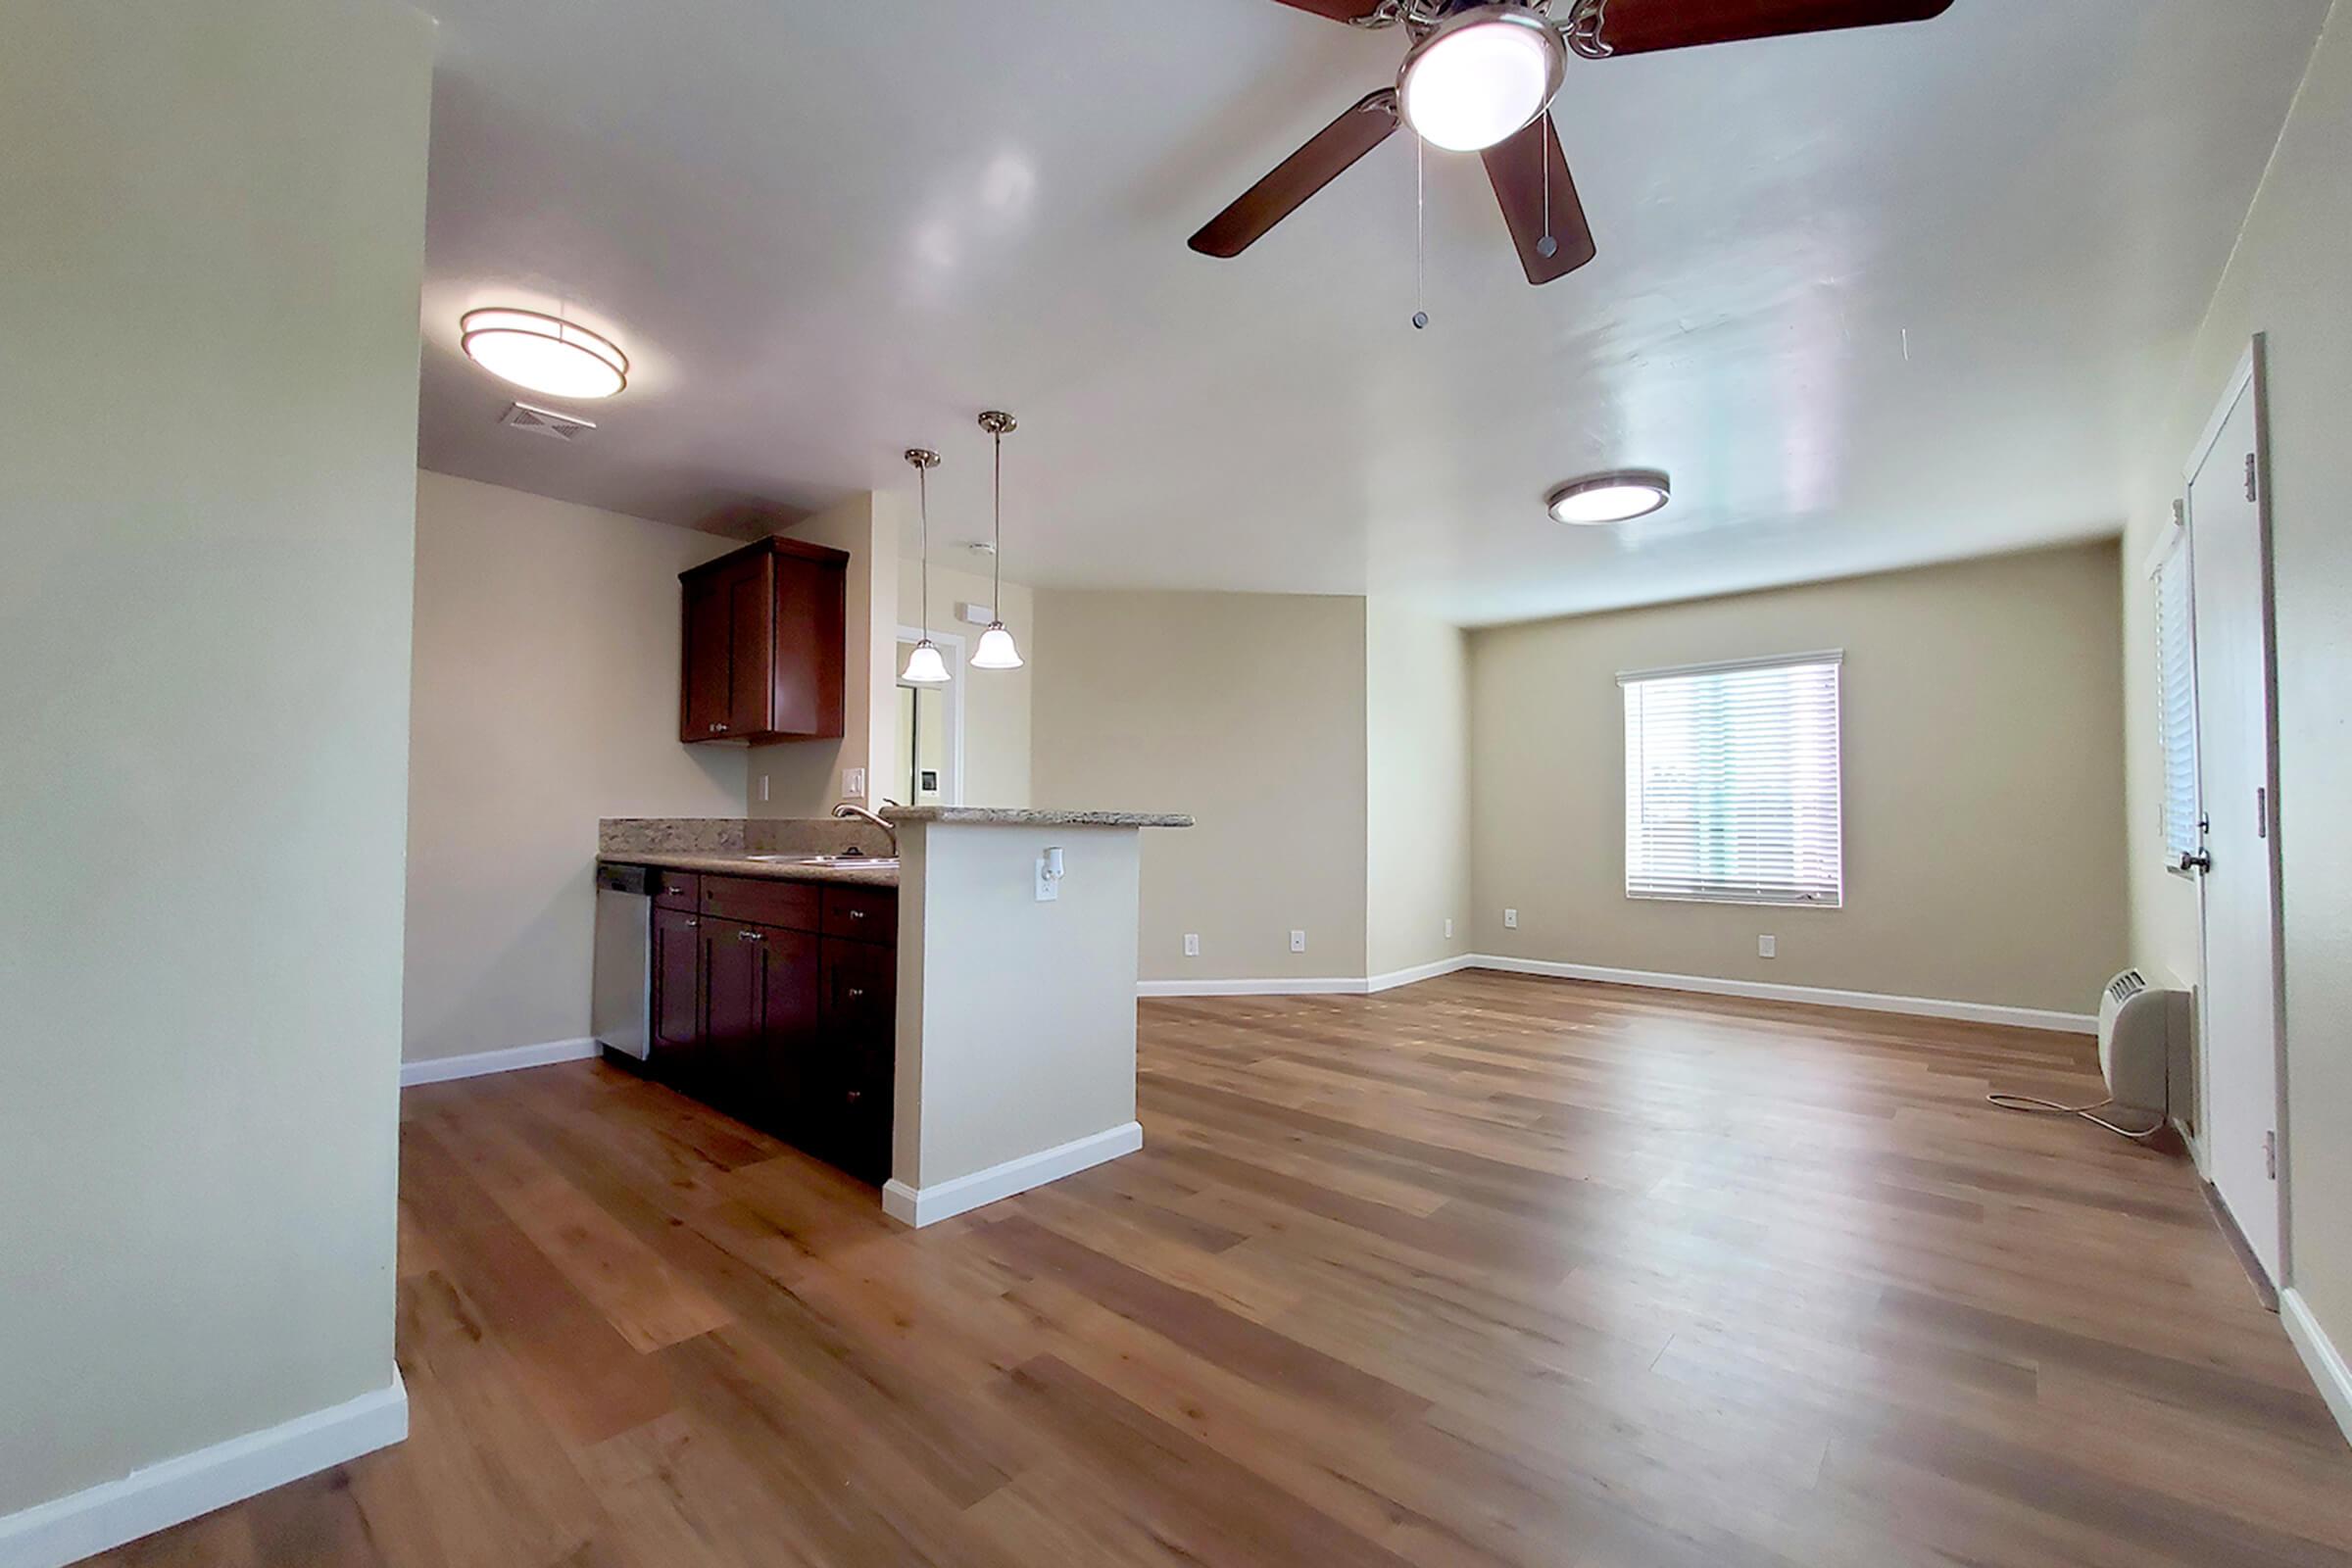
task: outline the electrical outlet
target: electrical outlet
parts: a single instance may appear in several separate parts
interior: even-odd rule
[[[1200,954],[1200,939],[1198,933],[1186,933],[1183,938],[1183,955],[1188,957],[1198,957]]]
[[[1768,934],[1757,937],[1757,952],[1759,957],[1769,959],[1777,956],[1777,937]]]
[[[1055,852],[1049,852],[1035,857],[1035,902],[1057,902],[1060,875],[1054,870],[1050,857]]]
[[[770,801],[770,776],[763,773],[760,780],[760,800],[764,804]]]
[[[1295,929],[1290,932],[1290,951],[1295,954],[1303,954],[1306,950],[1306,934],[1304,930]]]
[[[852,767],[843,769],[843,796],[849,800],[862,800],[866,794],[866,770],[862,767]]]
[[[1454,934],[1454,921],[1450,918],[1446,918],[1444,923],[1444,934],[1446,939],[1451,939]]]
[[[1518,925],[1518,911],[1514,908],[1506,908],[1503,912],[1503,923],[1506,929],[1516,929]]]

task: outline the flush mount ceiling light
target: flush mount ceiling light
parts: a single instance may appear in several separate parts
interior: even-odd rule
[[[1559,32],[1537,11],[1494,2],[1458,11],[1445,18],[1412,46],[1399,73],[1397,90],[1403,120],[1420,137],[1442,150],[1460,152],[1482,151],[1501,143],[1534,121],[1557,92],[1564,76],[1567,49]]]
[[[547,395],[576,399],[600,399],[614,395],[627,385],[628,360],[612,342],[583,327],[537,312],[503,307],[470,311],[461,318],[461,346],[468,357],[502,379]]]
[[[988,549],[994,564],[993,621],[981,636],[970,661],[974,668],[993,670],[1019,668],[1023,662],[1014,642],[1002,617],[1002,443],[1004,434],[1017,429],[1017,419],[1007,412],[990,410],[979,415],[979,425],[993,437],[995,452],[995,473],[994,496],[995,535]]]
[[[1565,524],[1587,525],[1620,522],[1649,514],[1666,506],[1671,496],[1670,477],[1661,470],[1626,469],[1586,475],[1557,487],[1546,497],[1547,509],[1554,519]]]
[[[914,685],[937,685],[947,683],[952,677],[938,649],[928,634],[927,471],[941,462],[937,453],[924,449],[907,449],[904,454],[906,461],[917,469],[921,525],[920,540],[922,636],[911,652],[900,679]]]

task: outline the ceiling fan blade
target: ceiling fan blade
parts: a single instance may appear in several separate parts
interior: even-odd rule
[[[1933,19],[1946,12],[1954,0],[1606,0],[1599,13],[1599,44],[1610,55],[1627,55],[1759,38],[1919,22]]]
[[[1381,0],[1277,0],[1281,3],[1343,23],[1352,23],[1367,20],[1380,9]]]
[[[1399,122],[1396,90],[1392,86],[1367,95],[1313,137],[1197,232],[1188,243],[1194,251],[1228,259],[1237,256],[1395,131]]]
[[[1544,284],[1588,264],[1597,251],[1548,112],[1509,138],[1481,154],[1530,283]],[[1551,255],[1544,255],[1542,246],[1547,233],[1553,242]]]

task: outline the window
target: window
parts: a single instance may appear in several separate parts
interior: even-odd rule
[[[1698,900],[1748,904],[1839,906],[1842,901],[1839,680],[1841,654],[1828,654],[1620,675],[1625,714],[1626,807],[1626,891],[1629,898]]]
[[[2179,868],[2182,855],[2195,855],[2201,848],[2193,628],[2188,540],[2179,529],[2156,569],[2156,620],[2158,639],[2158,724],[2163,762],[2162,827],[2168,867]]]

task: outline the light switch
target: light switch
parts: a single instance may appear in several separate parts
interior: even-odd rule
[[[1759,935],[1757,946],[1758,956],[1767,959],[1777,957],[1777,938],[1772,935]]]
[[[1446,939],[1451,939],[1454,934],[1454,922],[1450,917],[1444,921],[1444,934]]]
[[[1183,946],[1184,956],[1190,957],[1198,957],[1200,954],[1200,940],[1198,933],[1186,933],[1183,939]]]
[[[866,770],[862,767],[852,767],[843,769],[843,795],[846,800],[862,800],[866,794]]]

